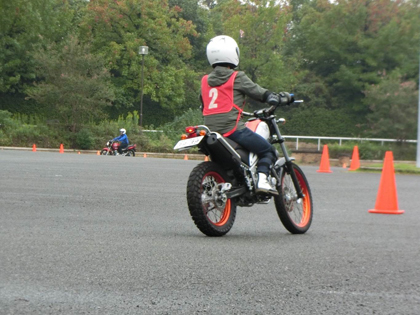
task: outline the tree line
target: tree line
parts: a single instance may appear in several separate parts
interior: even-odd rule
[[[285,128],[286,133],[298,135],[372,137],[416,139],[420,35],[420,0],[295,0],[285,1],[263,0],[153,0],[0,0],[0,110],[6,110],[13,114],[37,115],[48,121],[56,121],[69,132],[76,133],[86,127],[139,110],[142,90],[144,97],[144,127],[159,127],[171,122],[191,109],[198,111],[200,78],[211,70],[206,58],[205,49],[210,38],[225,33],[238,41],[241,55],[238,70],[245,71],[252,80],[272,91],[287,91],[306,101],[301,105],[283,109],[282,113],[290,122]],[[149,46],[149,54],[144,57],[144,83],[141,85],[142,58],[139,54],[139,46]],[[262,105],[249,100],[246,106],[249,111]]]

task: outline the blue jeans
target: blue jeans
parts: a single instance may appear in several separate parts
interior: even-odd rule
[[[120,147],[119,145],[118,150],[119,154],[122,154],[122,151],[128,147],[128,144],[126,144],[120,143]]]
[[[275,161],[275,154],[271,145],[268,141],[259,135],[247,128],[243,128],[245,129],[237,130],[232,134],[227,137],[234,141],[246,149],[256,154],[259,158],[257,166],[257,172],[261,172],[266,174],[268,176],[270,172],[270,168]]]

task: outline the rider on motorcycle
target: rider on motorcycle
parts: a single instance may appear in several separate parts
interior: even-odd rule
[[[128,147],[129,143],[128,137],[127,137],[126,133],[126,129],[122,128],[118,131],[120,132],[120,136],[117,137],[111,140],[112,141],[118,141],[120,142],[120,146],[118,148],[118,152],[121,156],[122,152],[122,150]]]
[[[278,194],[277,191],[268,180],[270,169],[275,161],[275,154],[271,145],[266,139],[246,128],[244,123],[240,120],[246,96],[258,101],[267,103],[270,105],[277,105],[280,100],[280,96],[262,87],[255,83],[242,71],[233,71],[239,64],[239,49],[235,40],[228,36],[222,35],[214,37],[208,44],[206,52],[208,60],[213,69],[211,73],[202,78],[201,89],[201,99],[205,124],[211,130],[219,133],[237,143],[248,150],[258,155],[259,161],[257,165],[258,179],[256,191],[265,193]]]

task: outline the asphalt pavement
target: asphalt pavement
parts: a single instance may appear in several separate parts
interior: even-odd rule
[[[317,173],[317,166],[302,166],[312,189],[314,205],[314,216],[311,228],[305,235],[290,235],[277,217],[273,203],[246,208],[239,208],[234,226],[226,236],[219,238],[205,237],[195,226],[189,215],[186,203],[186,184],[189,173],[201,161],[134,157],[105,156],[0,150],[0,314],[292,314],[420,314],[420,176],[396,174],[398,205],[405,214],[393,215],[368,213],[375,205],[381,174],[350,172],[344,169],[332,167],[333,173]]]

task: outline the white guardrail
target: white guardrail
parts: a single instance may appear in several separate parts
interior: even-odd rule
[[[295,147],[297,151],[299,148],[299,140],[302,139],[306,139],[317,140],[318,144],[318,151],[322,150],[321,149],[321,140],[337,140],[339,141],[339,145],[342,145],[342,140],[349,141],[360,141],[358,142],[366,141],[381,142],[382,146],[385,142],[398,142],[402,140],[394,139],[371,138],[362,138],[340,137],[336,137],[314,136],[301,136],[287,135],[283,135],[283,138],[288,139],[296,139],[296,145]],[[149,132],[153,133],[158,132],[164,132],[161,130],[143,130],[143,132]],[[417,143],[417,140],[404,140],[404,142],[411,143]]]
[[[321,140],[337,140],[339,141],[339,145],[342,145],[342,141],[344,140],[349,141],[360,141],[358,142],[366,141],[381,142],[382,146],[385,142],[398,142],[401,140],[393,139],[369,138],[362,138],[340,137],[334,137],[312,136],[300,136],[286,135],[282,138],[289,139],[296,139],[296,150],[298,150],[299,146],[299,139],[316,139],[318,142],[318,151],[320,151],[321,144]],[[406,140],[403,142],[412,143],[417,143],[417,140]]]

